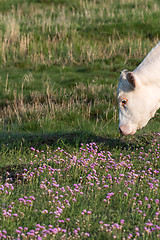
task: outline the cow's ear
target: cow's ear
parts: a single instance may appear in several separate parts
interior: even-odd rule
[[[133,73],[134,72],[127,72],[126,76],[127,80],[130,84],[132,87],[132,88],[136,88],[137,84],[135,77]]]

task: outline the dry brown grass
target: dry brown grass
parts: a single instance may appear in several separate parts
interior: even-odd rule
[[[30,102],[26,101],[26,99],[23,94],[23,83],[21,88],[21,92],[19,94],[14,88],[14,98],[13,102],[9,102],[1,108],[0,115],[0,119],[2,124],[17,122],[20,124],[23,122],[30,122],[36,119],[42,121],[48,118],[54,120],[63,119],[70,114],[74,114],[78,119],[80,115],[83,120],[88,119],[86,120],[96,119],[97,122],[102,118],[107,121],[113,120],[117,122],[117,112],[116,108],[112,109],[112,100],[104,99],[100,99],[101,94],[105,91],[105,85],[102,84],[98,86],[93,84],[88,84],[87,86],[83,84],[78,84],[72,89],[72,93],[69,98],[68,93],[66,93],[66,89],[61,88],[61,89],[53,92],[48,84],[45,90],[46,94],[45,96],[39,93],[31,92],[30,97]],[[29,81],[25,79],[31,79],[33,78],[26,75],[24,77],[24,81]],[[109,116],[109,112],[113,111],[113,117]],[[7,93],[12,90],[7,87]]]
[[[113,1],[102,1],[80,1],[78,10],[68,8],[64,6],[55,7],[55,5],[43,6],[31,4],[29,8],[25,4],[19,6],[17,10],[13,8],[10,12],[0,15],[1,23],[5,30],[1,32],[0,45],[0,57],[4,66],[9,62],[29,61],[30,63],[35,65],[40,64],[50,65],[51,64],[63,64],[74,63],[78,64],[92,62],[101,59],[108,59],[121,53],[126,62],[130,58],[142,58],[158,40],[157,35],[153,41],[145,40],[143,35],[139,35],[138,38],[133,37],[130,31],[124,35],[120,34],[121,29],[113,29],[111,34],[103,37],[99,38],[97,34],[97,39],[90,38],[88,32],[85,38],[83,34],[82,34],[86,27],[92,31],[94,26],[99,26],[102,30],[104,25],[106,29],[101,31],[107,31],[106,24],[106,19],[109,24],[116,23],[116,18],[121,19],[124,23],[128,21],[138,21],[145,24],[146,21],[145,16],[149,16],[160,11],[160,7],[155,0],[151,7],[148,7],[151,0],[141,0],[137,1],[129,0],[120,0],[118,6],[123,6],[116,9],[116,3]],[[125,7],[127,3],[135,6],[130,8]],[[129,47],[129,53],[125,50]]]

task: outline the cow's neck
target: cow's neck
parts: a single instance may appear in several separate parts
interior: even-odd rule
[[[145,58],[142,62],[134,71],[134,72],[144,84],[154,84],[159,87],[160,87],[160,42],[156,45],[157,46],[150,51],[150,52]]]
[[[160,107],[160,87],[156,85],[152,84],[148,85],[143,84],[145,85],[142,85],[141,92],[142,96],[144,93],[144,97],[150,102],[152,107],[150,108],[151,112],[150,111],[150,116],[153,117],[156,112]]]

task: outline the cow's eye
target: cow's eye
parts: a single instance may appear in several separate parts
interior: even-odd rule
[[[122,101],[122,106],[125,106],[128,101],[129,100],[125,98],[123,99],[122,99],[121,103]]]

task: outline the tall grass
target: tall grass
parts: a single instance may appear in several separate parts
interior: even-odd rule
[[[25,128],[25,122],[27,125],[36,119],[37,119],[40,125],[42,130],[45,123],[49,118],[52,122],[63,121],[76,122],[80,119],[89,121],[91,120],[97,122],[102,120],[105,121],[112,121],[116,122],[118,117],[116,108],[111,107],[115,101],[114,98],[112,101],[111,95],[116,88],[111,85],[110,94],[104,84],[98,84],[92,83],[85,85],[81,83],[77,83],[75,87],[73,87],[71,92],[67,92],[66,89],[61,88],[55,90],[48,84],[44,85],[44,90],[43,94],[41,93],[31,92],[27,99],[24,95],[23,90],[26,83],[29,84],[35,82],[31,74],[24,76],[24,80],[21,87],[21,91],[17,93],[16,89],[13,90],[12,88],[8,87],[8,76],[6,80],[5,91],[6,95],[11,94],[14,96],[12,102],[8,102],[1,108],[0,115],[1,122],[3,126],[6,125],[10,126],[16,122]]]
[[[153,4],[149,1],[140,0],[135,3],[135,1],[79,1],[77,6],[68,7],[65,4],[56,6],[53,4],[49,5],[29,4],[21,4],[16,8],[13,6],[11,10],[0,15],[1,23],[0,56],[0,61],[3,66],[10,64],[17,64],[23,62],[27,62],[35,67],[39,64],[51,65],[52,64],[61,64],[65,66],[67,64],[74,64],[91,63],[97,60],[106,60],[121,55],[124,64],[131,58],[142,59],[149,50],[158,41],[157,37],[158,31],[155,35],[152,28],[147,30],[148,21],[153,15],[158,13],[160,8],[159,4],[155,1]],[[142,27],[142,30],[138,25],[139,23]],[[143,33],[143,27],[145,31]]]
[[[66,123],[69,129],[67,122],[72,122],[73,126],[70,128],[74,130],[76,125],[80,127],[82,122],[93,121],[95,125],[103,121],[103,126],[112,122],[117,122],[118,118],[116,100],[116,88],[120,71],[125,68],[134,69],[142,60],[153,46],[158,42],[159,30],[157,27],[157,14],[159,14],[160,7],[159,2],[147,0],[131,1],[106,1],[102,0],[98,1],[78,1],[70,2],[58,1],[54,3],[50,1],[38,3],[38,1],[19,2],[15,0],[10,8],[5,1],[2,3],[0,15],[0,55],[1,71],[0,75],[1,79],[1,108],[0,112],[1,124],[1,129],[13,130],[42,131],[59,129],[58,125],[61,120]],[[63,129],[65,129],[65,123]]]

